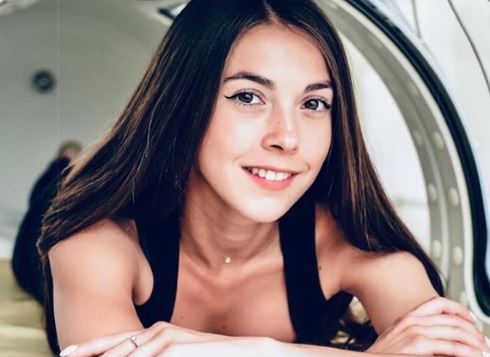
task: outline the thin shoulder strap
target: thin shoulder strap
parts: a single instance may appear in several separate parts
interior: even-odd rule
[[[348,293],[341,291],[327,300],[324,295],[321,286],[318,270],[318,264],[316,254],[315,231],[315,205],[312,199],[305,195],[280,219],[280,239],[284,262],[284,267],[290,317],[296,334],[296,342],[323,345],[327,345],[330,339],[334,337],[339,327],[339,320],[348,308],[353,296]]]
[[[145,327],[147,327],[158,321],[170,321],[174,307],[177,287],[177,281],[179,258],[179,242],[180,232],[178,219],[176,214],[173,214],[163,220],[148,222],[138,222],[138,233],[140,238],[140,242],[151,267],[153,275],[153,289],[150,298],[142,305],[136,305],[136,310],[140,319]]]
[[[283,254],[285,276],[290,316],[298,340],[305,340],[317,326],[319,322],[319,315],[323,314],[326,305],[326,301],[322,292],[318,273],[315,242],[315,207],[313,201],[304,196],[279,221],[281,250]]]

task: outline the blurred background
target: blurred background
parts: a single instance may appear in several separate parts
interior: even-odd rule
[[[488,279],[490,260],[487,250],[488,203],[490,199],[490,89],[488,78],[490,70],[490,0],[323,0],[318,2],[341,32],[349,54],[366,140],[381,177],[400,214],[441,269],[450,297],[470,306],[490,333],[490,291]],[[29,194],[36,179],[54,156],[61,142],[76,138],[86,149],[113,124],[124,107],[172,19],[185,5],[185,1],[117,0],[0,0],[0,258],[9,261],[19,224],[27,208]]]

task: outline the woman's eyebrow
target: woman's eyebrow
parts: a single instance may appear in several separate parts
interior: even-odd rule
[[[273,81],[265,77],[250,72],[242,71],[235,74],[224,79],[224,83],[231,80],[236,80],[243,79],[255,82],[270,89],[275,89],[276,87]],[[332,83],[328,80],[323,81],[307,85],[304,91],[304,93],[317,90],[324,89],[332,88]]]
[[[252,81],[271,89],[275,89],[275,85],[273,81],[264,77],[250,72],[242,71],[234,75],[228,77],[223,81],[226,82],[232,80],[244,79]]]
[[[326,81],[314,83],[307,86],[304,91],[305,93],[317,90],[326,89],[333,89],[332,86],[331,82],[328,80],[326,80]]]

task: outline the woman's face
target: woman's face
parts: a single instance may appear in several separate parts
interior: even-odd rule
[[[194,189],[204,194],[209,205],[216,204],[227,212],[236,212],[256,222],[273,222],[283,215],[306,191],[313,183],[328,153],[331,140],[331,106],[333,98],[333,92],[324,58],[314,42],[298,30],[293,31],[281,25],[260,25],[251,29],[238,39],[228,57],[212,116],[198,153],[198,166],[190,182]]]

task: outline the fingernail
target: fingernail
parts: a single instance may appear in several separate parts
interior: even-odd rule
[[[62,351],[61,351],[59,355],[60,357],[64,357],[67,356],[75,351],[78,347],[77,345],[71,345],[67,347]],[[485,357],[487,357],[486,355]]]

